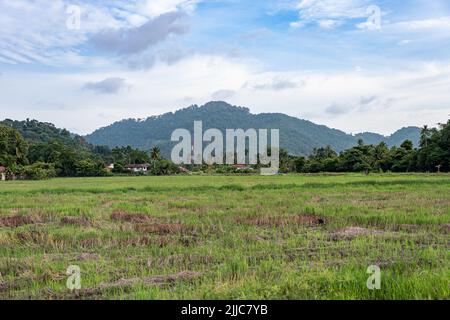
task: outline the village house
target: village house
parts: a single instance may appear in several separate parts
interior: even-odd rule
[[[233,166],[236,170],[240,171],[241,170],[254,170],[251,167],[245,164],[234,164]]]
[[[186,173],[184,174],[189,173],[190,173],[190,171],[184,167],[180,166],[179,169],[180,173]]]
[[[0,181],[5,181],[6,179],[6,167],[2,166],[0,166]]]
[[[136,173],[144,173],[148,172],[150,165],[151,164],[131,164],[124,167],[127,168],[125,169],[132,171]]]

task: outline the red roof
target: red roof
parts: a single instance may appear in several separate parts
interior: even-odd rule
[[[146,168],[150,167],[150,164],[132,164],[125,166],[125,168],[132,169],[139,169]]]
[[[6,167],[2,166],[0,166],[0,173],[2,173],[6,171]]]

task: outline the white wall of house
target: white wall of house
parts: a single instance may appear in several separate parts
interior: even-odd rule
[[[6,175],[3,173],[1,173],[0,176],[0,181],[5,181],[6,179]]]

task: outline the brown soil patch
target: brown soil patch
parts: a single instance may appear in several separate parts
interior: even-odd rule
[[[11,227],[18,227],[24,225],[38,223],[42,222],[42,219],[38,216],[31,215],[26,216],[22,215],[16,215],[14,216],[0,217],[0,226]]]
[[[55,244],[55,240],[52,235],[42,231],[33,231],[35,230],[31,231],[19,232],[15,235],[18,241],[23,244],[34,244],[44,246],[49,245],[53,245]]]
[[[83,289],[74,293],[77,297],[97,295],[101,293],[106,290],[117,289],[125,289],[132,286],[137,285],[154,285],[158,286],[167,285],[173,283],[177,281],[191,281],[201,276],[203,273],[187,271],[183,271],[175,274],[152,276],[154,277],[121,279],[115,282],[109,283],[103,283],[95,288]]]
[[[66,216],[61,219],[61,224],[66,225],[84,226],[87,227],[91,225],[91,223],[86,217],[80,216]]]
[[[114,211],[111,216],[111,220],[130,222],[142,222],[150,220],[150,218],[148,215],[140,213],[130,213],[123,211],[117,210],[119,211]]]
[[[142,233],[153,233],[161,235],[176,233],[182,233],[180,232],[190,231],[190,228],[186,227],[186,226],[180,223],[170,223],[164,224],[156,223],[154,224],[138,224],[134,226],[135,231]]]
[[[8,282],[4,281],[0,281],[0,292],[8,292],[8,291],[20,289],[23,284],[18,281],[14,281]]]
[[[449,234],[450,232],[450,224],[444,224],[441,226],[441,230],[446,234]]]
[[[325,218],[313,215],[299,215],[297,216],[293,216],[275,217],[271,216],[267,217],[258,217],[238,218],[237,222],[251,225],[260,226],[275,226],[277,227],[290,225],[294,224],[303,225],[321,225],[326,223]]]
[[[101,245],[102,245],[102,239],[101,239],[98,237],[90,237],[92,238],[81,239],[83,240],[79,241],[79,245],[84,248],[90,248],[97,247]]]

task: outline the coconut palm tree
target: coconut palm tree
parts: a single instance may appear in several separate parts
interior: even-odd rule
[[[157,162],[160,160],[161,156],[160,148],[156,146],[154,146],[151,150],[150,155],[151,161],[152,159],[153,167],[153,174],[157,174],[156,172]]]
[[[161,157],[161,155],[160,148],[156,146],[154,146],[151,150],[150,155],[151,159],[155,161],[159,160]]]
[[[428,141],[430,137],[430,130],[427,125],[424,125],[422,129],[421,130],[420,143],[421,147],[425,147],[425,149],[428,145]]]

